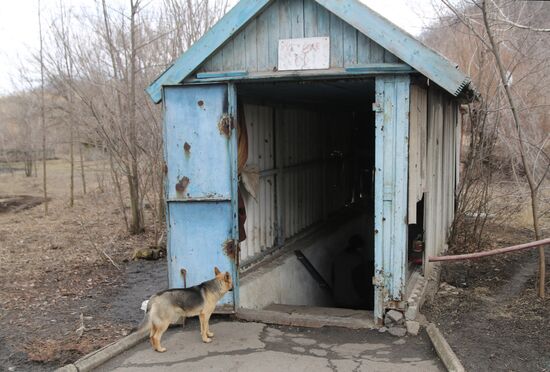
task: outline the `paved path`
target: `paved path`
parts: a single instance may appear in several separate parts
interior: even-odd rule
[[[209,344],[201,343],[197,320],[190,320],[183,331],[180,327],[170,329],[163,337],[163,345],[169,350],[162,354],[153,351],[147,341],[122,354],[101,367],[98,371],[246,371],[254,372],[333,371],[444,371],[444,367],[435,354],[425,333],[417,337],[398,338],[372,330],[368,331],[356,331],[339,328],[308,329],[302,328],[270,326],[259,323],[249,323],[226,321],[211,321],[211,329],[215,334],[214,341]]]

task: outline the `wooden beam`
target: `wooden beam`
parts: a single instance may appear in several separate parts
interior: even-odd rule
[[[197,78],[187,78],[183,84],[194,84],[233,81],[249,81],[254,80],[275,81],[308,80],[334,78],[353,77],[371,77],[375,75],[386,74],[398,75],[411,73],[415,71],[407,66],[407,68],[403,67],[397,68],[395,66],[387,68],[382,64],[373,64],[372,67],[366,67],[370,65],[362,65],[356,69],[352,66],[345,68],[333,68],[325,70],[284,71],[270,72],[252,72],[244,74],[229,74],[226,76],[219,74],[215,76],[208,76],[208,73],[202,74],[197,74]]]

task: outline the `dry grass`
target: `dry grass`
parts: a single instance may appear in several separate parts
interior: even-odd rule
[[[115,324],[103,314],[104,308],[96,304],[94,298],[113,290],[124,281],[123,274],[104,255],[109,255],[118,266],[123,267],[135,249],[147,246],[153,240],[149,233],[132,237],[125,231],[118,206],[107,182],[108,174],[103,173],[103,163],[86,163],[88,193],[83,196],[79,173],[75,173],[75,207],[69,208],[69,168],[67,162],[60,160],[48,161],[48,195],[51,199],[47,217],[42,205],[16,212],[0,213],[0,306],[0,342],[7,347],[0,351],[0,361],[19,351],[25,352],[28,358],[35,361],[64,363],[113,341],[128,331],[128,324]],[[42,196],[41,180],[40,166],[38,177],[25,177],[22,171],[0,174],[0,198],[9,195],[23,195]],[[86,332],[80,337],[75,333],[79,326],[80,314],[86,316]]]

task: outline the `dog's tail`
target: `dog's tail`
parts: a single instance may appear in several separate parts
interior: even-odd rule
[[[147,305],[144,317],[137,327],[133,328],[131,331],[132,333],[144,330],[149,330],[151,327],[151,321],[150,312],[152,304],[152,299],[156,296],[152,296],[147,303]]]

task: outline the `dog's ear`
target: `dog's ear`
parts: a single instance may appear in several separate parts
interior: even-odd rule
[[[224,279],[226,282],[230,282],[231,278],[229,272],[225,272]]]
[[[215,275],[218,276],[216,275],[220,274],[220,270],[216,267],[215,266],[214,271]]]

